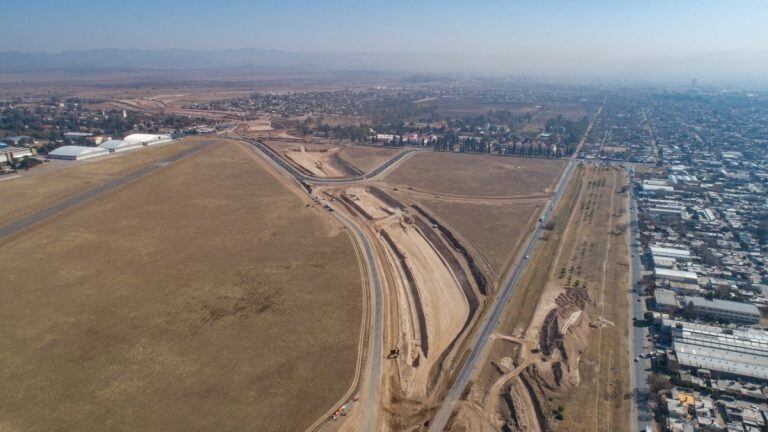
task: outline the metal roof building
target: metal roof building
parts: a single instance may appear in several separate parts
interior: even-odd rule
[[[105,155],[109,153],[107,149],[96,147],[74,146],[62,146],[48,153],[48,157],[54,159],[77,160],[85,159]]]
[[[143,147],[143,143],[136,141],[114,140],[109,140],[100,144],[98,147],[106,149],[111,152],[118,152],[130,150],[139,148]]]
[[[650,251],[654,257],[664,257],[689,261],[691,260],[691,255],[690,251],[684,249],[672,248],[657,246],[650,246]]]
[[[126,141],[140,142],[144,145],[151,145],[171,141],[171,136],[167,134],[153,134],[135,133],[127,136],[123,139]]]
[[[662,268],[656,268],[654,271],[656,279],[684,282],[689,283],[698,283],[698,278],[696,272],[678,270]]]
[[[679,364],[685,366],[693,368],[702,368],[727,374],[768,380],[768,333],[762,330],[752,329],[726,329],[719,327],[665,319],[662,323],[672,329],[673,345]]]
[[[761,318],[761,314],[758,308],[754,304],[724,300],[716,299],[708,299],[704,297],[696,296],[684,296],[684,304],[691,304],[696,312],[703,315],[710,315],[720,320],[737,323],[748,324],[755,324],[760,322]]]

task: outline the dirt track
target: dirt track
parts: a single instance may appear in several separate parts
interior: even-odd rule
[[[383,201],[364,188],[351,188],[341,193],[342,198],[359,213],[358,218],[381,232],[385,240],[383,244],[390,249],[390,265],[399,275],[396,285],[400,310],[408,313],[400,316],[401,325],[408,336],[403,342],[404,371],[401,375],[402,386],[408,398],[423,400],[427,398],[431,369],[451,345],[463,329],[470,313],[468,301],[455,275],[440,254],[413,222],[413,217]]]

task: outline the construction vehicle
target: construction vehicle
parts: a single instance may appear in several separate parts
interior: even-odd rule
[[[388,357],[387,355],[387,359],[394,359],[398,358],[399,354],[400,354],[400,350],[399,346],[394,346],[390,351]]]
[[[350,408],[350,404],[348,403],[343,405],[336,410],[332,416],[332,420],[337,421],[337,419],[341,416],[346,416],[349,412]]]

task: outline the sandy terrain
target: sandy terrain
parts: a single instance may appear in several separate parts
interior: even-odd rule
[[[399,317],[401,327],[406,335],[401,346],[402,367],[400,376],[401,386],[405,396],[410,399],[423,400],[427,399],[431,369],[461,333],[470,314],[469,304],[456,276],[435,247],[425,236],[415,222],[414,216],[384,202],[365,188],[352,188],[340,193],[342,197],[355,210],[361,222],[368,224],[380,233],[379,238],[387,251],[387,259],[396,276],[395,280],[397,300],[401,313]]]
[[[275,177],[263,162],[239,144],[221,143],[47,221],[0,244],[0,271],[3,275],[3,299],[0,303],[0,374],[0,430],[151,430],[155,431],[234,430],[297,431],[312,423],[345,393],[355,372],[362,310],[360,269],[349,236]]]
[[[509,390],[503,393],[497,429],[506,423],[507,430],[626,430],[629,411],[627,363],[627,266],[626,232],[622,227],[627,221],[627,196],[618,192],[626,182],[626,174],[613,168],[589,166],[577,171],[568,192],[556,213],[554,228],[545,234],[542,244],[531,259],[531,265],[521,281],[522,290],[517,291],[511,300],[507,315],[499,330],[536,345],[542,356],[511,382]],[[483,389],[475,387],[473,400],[483,400]],[[563,417],[560,421],[551,414],[559,410]],[[521,355],[516,361],[520,364],[526,358]],[[536,416],[531,417],[531,406]],[[492,355],[490,361],[499,361]]]
[[[333,149],[326,151],[308,151],[305,146],[299,146],[294,149],[283,152],[284,157],[304,171],[315,176],[322,177],[343,177],[349,174],[348,170],[338,161],[337,157],[338,149]]]
[[[389,184],[434,194],[479,197],[501,197],[542,195],[550,192],[564,165],[563,160],[522,158],[487,155],[476,155],[436,152],[421,152],[410,158],[387,175],[385,179]]]

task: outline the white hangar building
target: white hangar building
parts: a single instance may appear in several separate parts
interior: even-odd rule
[[[75,146],[62,146],[48,153],[48,158],[54,159],[75,160],[80,160],[105,155],[109,153],[108,149],[97,147]]]
[[[106,149],[110,152],[120,152],[139,148],[143,147],[143,143],[138,141],[114,140],[109,140],[100,144],[98,147]]]
[[[127,136],[122,140],[126,141],[137,142],[143,145],[151,145],[158,144],[166,142],[171,141],[171,136],[167,134],[153,134],[135,133]]]

